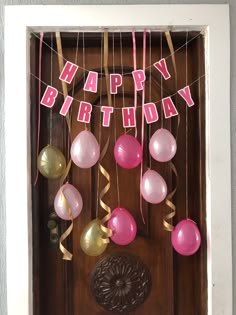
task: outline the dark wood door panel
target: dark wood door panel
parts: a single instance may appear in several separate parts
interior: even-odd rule
[[[186,105],[179,95],[175,95],[176,91],[186,85],[185,65],[186,59],[186,47],[176,50],[175,55],[178,76],[176,78],[171,58],[166,59],[171,79],[161,82],[161,77],[156,69],[146,70],[146,102],[151,101],[155,102],[164,97],[171,95],[179,113],[178,117],[162,120],[161,102],[156,103],[160,120],[150,125],[145,125],[145,138],[143,171],[147,170],[151,163],[151,168],[159,172],[166,180],[169,193],[176,187],[177,181],[170,167],[170,163],[159,163],[150,158],[148,151],[148,141],[152,132],[161,127],[169,129],[174,135],[178,135],[177,143],[178,149],[173,161],[178,173],[178,188],[173,200],[176,206],[176,215],[173,221],[174,225],[186,217],[186,162],[187,167],[189,215],[199,226],[202,238],[201,248],[194,256],[184,257],[174,252],[171,243],[171,234],[163,229],[163,218],[170,210],[164,202],[154,206],[143,201],[143,210],[146,223],[143,223],[140,212],[139,182],[140,178],[140,167],[128,171],[118,167],[118,175],[119,187],[117,187],[117,174],[113,151],[115,139],[123,133],[121,109],[116,109],[109,128],[101,127],[100,105],[108,105],[105,76],[99,77],[98,94],[93,94],[82,90],[86,77],[80,68],[76,74],[75,85],[69,85],[69,91],[75,99],[90,102],[94,105],[91,122],[86,128],[90,129],[99,141],[102,149],[110,136],[109,147],[102,163],[111,176],[111,187],[103,200],[113,209],[118,206],[118,188],[120,195],[120,205],[128,209],[137,222],[138,231],[135,241],[126,246],[119,246],[111,242],[104,253],[98,257],[91,257],[84,254],[80,247],[80,236],[85,226],[97,216],[101,219],[106,213],[98,205],[98,194],[106,184],[106,180],[98,171],[98,164],[90,169],[80,169],[73,164],[70,173],[69,180],[80,192],[83,198],[83,209],[79,217],[74,220],[73,231],[65,245],[74,253],[72,262],[63,261],[59,248],[50,244],[47,226],[49,210],[60,184],[58,180],[50,181],[40,176],[37,185],[33,190],[34,278],[34,314],[81,315],[111,314],[96,303],[91,291],[91,275],[98,261],[115,253],[123,253],[132,254],[140,258],[150,271],[152,282],[151,291],[144,303],[131,313],[135,315],[147,314],[180,315],[206,314],[207,306],[206,257],[205,190],[205,106],[204,78],[196,81],[204,72],[204,56],[203,37],[200,35],[188,44],[188,84],[197,81],[190,86],[195,105],[187,110],[186,120]],[[51,136],[55,145],[64,151],[67,156],[69,151],[67,126],[64,118],[59,113],[64,97],[59,95],[50,117],[50,109],[41,107],[41,126],[40,147],[46,146]],[[100,33],[84,33],[84,46],[82,32],[79,37],[77,63],[87,69],[95,69],[100,73],[103,42]],[[122,50],[121,50],[119,33],[114,35],[114,53],[113,48],[113,34],[109,33],[109,72],[121,71],[121,51],[122,56],[124,72],[130,72],[133,66],[132,47],[132,38],[130,33],[123,33]],[[43,81],[50,85],[51,72],[50,68],[51,56],[53,61],[52,85],[61,91],[57,54],[52,55],[48,46],[43,45]],[[37,81],[32,77],[31,87],[32,127],[32,177],[35,178],[36,142],[37,136],[35,130],[37,119]],[[134,100],[133,93],[134,88],[131,74],[124,77],[124,99],[121,87],[116,96],[112,98],[112,105],[116,108],[133,105]],[[153,31],[150,50],[150,36],[147,37],[147,66],[161,58],[160,33]],[[65,59],[75,62],[77,38],[76,33],[62,33],[63,54]],[[85,130],[85,125],[77,121],[79,102],[74,101],[72,107],[72,141],[80,131]],[[37,75],[38,55],[38,37],[31,37],[31,71]],[[172,38],[175,49],[185,45],[186,33],[172,33]],[[137,34],[137,67],[142,69],[142,33]],[[141,141],[141,92],[138,96],[137,122],[138,140]],[[163,32],[162,45],[162,53],[164,57],[170,56],[170,52]],[[66,229],[68,223],[59,221],[60,234]],[[45,33],[44,41],[51,45],[51,33]],[[189,38],[197,36],[194,32],[188,34]],[[56,50],[55,38],[53,34],[53,46]],[[188,126],[188,136],[186,139],[186,121]],[[186,161],[186,146],[188,150],[188,158]],[[134,129],[127,131],[133,135]],[[42,93],[46,86],[42,85]]]

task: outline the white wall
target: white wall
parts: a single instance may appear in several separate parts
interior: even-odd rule
[[[231,70],[231,133],[232,155],[232,217],[233,239],[233,261],[236,262],[236,216],[235,212],[236,208],[236,196],[234,195],[236,184],[236,108],[235,104],[236,100],[236,63],[233,56],[236,56],[236,1],[234,0],[225,1],[221,0],[196,1],[186,0],[174,0],[170,1],[166,0],[158,1],[159,0],[147,1],[141,0],[137,1],[129,0],[121,0],[117,1],[113,0],[83,0],[79,1],[67,0],[19,0],[0,0],[1,5],[0,8],[0,109],[3,110],[4,88],[4,84],[3,79],[4,75],[3,62],[4,54],[3,31],[4,17],[2,5],[6,4],[10,5],[25,4],[101,4],[156,4],[160,3],[165,4],[181,3],[183,4],[187,3],[192,4],[199,3],[212,3],[216,4],[225,3],[230,3],[231,9]],[[5,199],[1,196],[4,196],[5,182],[4,172],[5,168],[4,141],[4,114],[1,110],[0,115],[0,196],[0,315],[7,315],[6,302],[6,298],[7,294],[6,289],[6,278],[5,273],[6,268],[5,260],[6,254],[5,216]],[[234,293],[234,309],[236,314],[236,293]],[[234,288],[236,284],[236,277],[234,272]],[[17,260],[20,257],[16,257],[16,269],[17,267]],[[14,103],[17,107],[17,98]],[[13,207],[17,207],[17,204],[13,204]],[[224,212],[224,209],[222,209],[222,216]],[[13,79],[13,83],[17,84]],[[16,238],[21,236],[16,235]],[[236,267],[234,269],[235,272]]]

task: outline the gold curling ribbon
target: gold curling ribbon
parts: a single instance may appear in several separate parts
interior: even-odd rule
[[[64,60],[63,54],[61,38],[60,32],[56,32],[56,38],[58,57],[59,70],[60,72],[61,73],[64,67],[64,63],[63,58]],[[62,185],[64,181],[68,175],[71,167],[71,158],[68,163],[64,174],[62,176],[61,181]],[[61,80],[63,93],[64,99],[65,100],[68,95],[68,90],[66,82],[65,82]],[[69,135],[71,138],[71,118],[69,115],[69,111],[66,115],[66,120],[68,128]]]
[[[106,186],[102,189],[99,195],[99,201],[101,208],[103,208],[107,213],[107,214],[101,221],[101,228],[104,233],[104,238],[102,239],[104,243],[108,243],[110,242],[109,237],[111,237],[112,233],[113,232],[104,225],[110,218],[111,216],[111,209],[102,199],[107,192],[109,191],[110,187],[110,175],[102,165],[101,162],[105,155],[109,146],[110,137],[108,137],[108,138],[100,156],[99,169],[100,173],[106,178],[107,182]],[[104,65],[106,84],[107,91],[108,101],[109,106],[112,106],[112,100],[109,87],[109,81],[108,60],[108,31],[104,32]]]
[[[69,205],[63,192],[62,190],[61,195],[63,205],[66,209],[71,221],[71,223],[69,227],[67,229],[61,236],[59,240],[59,247],[61,251],[63,254],[63,260],[72,260],[72,256],[73,257],[72,253],[67,250],[62,243],[65,239],[69,236],[73,229],[73,219],[71,210]]]
[[[170,166],[173,173],[175,174],[176,178],[177,181],[176,186],[172,192],[168,194],[166,198],[165,203],[172,211],[168,214],[164,216],[163,221],[163,225],[165,230],[170,232],[173,231],[174,228],[172,224],[168,222],[170,220],[175,216],[176,212],[176,207],[174,203],[173,204],[172,199],[175,194],[177,190],[178,184],[178,174],[176,168],[173,163],[174,162],[170,162]]]
[[[108,243],[110,242],[109,237],[113,236],[112,235],[112,230],[106,227],[104,224],[110,219],[111,215],[111,209],[102,199],[107,192],[109,191],[110,187],[110,176],[109,174],[103,166],[99,162],[99,170],[104,177],[106,178],[107,182],[106,186],[102,189],[99,195],[99,201],[100,205],[107,213],[107,214],[101,221],[101,228],[104,233],[104,238],[102,239],[104,243]],[[101,154],[100,161],[101,162],[105,155],[109,146],[110,137],[109,136]]]
[[[176,207],[172,200],[172,199],[175,194],[177,190],[178,184],[178,174],[175,166],[172,161],[171,163],[170,161],[170,166],[173,173],[175,174],[176,178],[176,187],[168,194],[166,198],[165,203],[171,210],[171,212],[163,217],[163,225],[165,230],[170,232],[173,231],[174,227],[169,221],[172,220],[176,213]],[[177,70],[175,56],[173,44],[171,36],[169,31],[168,30],[165,34],[166,38],[171,54],[172,61],[175,74],[175,84],[177,90]],[[180,121],[180,115],[178,115],[177,129],[176,136],[176,142],[177,140],[178,132]]]

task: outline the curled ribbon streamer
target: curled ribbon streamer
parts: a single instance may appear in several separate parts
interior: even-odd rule
[[[112,233],[113,232],[104,225],[110,218],[111,216],[111,209],[102,199],[107,192],[109,191],[110,187],[110,175],[102,165],[101,162],[103,159],[108,149],[109,145],[110,138],[109,136],[104,147],[101,154],[99,164],[99,170],[102,175],[106,178],[107,182],[106,186],[102,189],[99,195],[99,201],[101,208],[103,208],[107,213],[107,214],[101,221],[101,229],[104,233],[104,238],[102,238],[103,243],[108,243],[110,242],[109,237],[111,237]],[[112,106],[112,100],[109,87],[109,81],[108,74],[109,76],[108,65],[108,31],[104,32],[104,66],[106,81],[107,94],[108,98],[108,102],[109,106]]]
[[[61,178],[60,182],[60,186],[62,186],[64,182],[68,175],[71,168],[72,160],[70,159],[67,165],[64,173]]]
[[[170,221],[175,216],[176,212],[176,207],[172,200],[172,199],[175,194],[177,190],[178,184],[178,174],[175,166],[172,161],[171,163],[170,161],[170,166],[173,173],[175,174],[176,178],[176,187],[168,194],[166,198],[165,203],[171,210],[171,212],[163,217],[163,225],[165,230],[171,232],[173,231],[174,227],[171,223],[167,222]],[[169,31],[168,30],[165,34],[168,45],[171,55],[174,70],[175,74],[175,84],[177,90],[177,70],[175,57],[173,44],[171,36]],[[179,127],[180,121],[180,115],[178,115],[177,129],[176,134],[176,142],[177,140]]]
[[[104,224],[110,219],[111,215],[111,209],[102,199],[107,192],[109,191],[110,187],[110,176],[109,174],[103,166],[99,162],[99,170],[104,177],[106,178],[107,182],[106,186],[102,189],[99,195],[99,201],[100,205],[107,213],[107,214],[101,221],[101,228],[104,233],[104,237],[106,237],[102,239],[104,243],[108,243],[110,242],[109,237],[113,236],[112,235],[112,230],[106,227]],[[101,154],[100,161],[103,159],[106,153],[109,146],[110,137],[109,136]]]
[[[73,229],[73,219],[71,210],[69,205],[67,201],[63,192],[62,190],[61,195],[63,205],[66,209],[71,221],[71,223],[69,227],[67,229],[61,236],[59,240],[59,247],[61,251],[63,254],[63,259],[66,260],[72,260],[73,255],[72,254],[72,253],[67,250],[62,244],[63,241],[69,236]]]
[[[171,163],[170,161],[170,166],[173,173],[175,174],[176,178],[177,181],[176,186],[172,192],[168,194],[166,198],[165,203],[172,211],[168,214],[164,216],[163,221],[163,225],[165,230],[170,232],[173,231],[174,227],[171,223],[167,222],[170,220],[175,216],[176,212],[176,207],[174,203],[171,200],[175,194],[177,190],[178,184],[178,174],[175,166],[172,161]]]

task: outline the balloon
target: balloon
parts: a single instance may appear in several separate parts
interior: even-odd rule
[[[52,145],[48,145],[42,149],[38,157],[38,162],[37,160],[38,165],[38,169],[41,174],[46,177],[50,179],[55,179],[61,177],[65,171],[66,166],[66,162],[65,158],[63,154],[59,149]]]
[[[95,219],[90,222],[84,229],[81,235],[80,239],[80,243],[81,247],[85,254],[89,255],[90,256],[97,256],[102,254],[105,250],[107,246],[107,243],[104,243],[104,233],[101,229],[101,223],[99,219]]]
[[[140,186],[142,196],[146,201],[150,203],[155,204],[162,202],[166,197],[167,193],[167,186],[165,181],[162,176],[155,171],[150,169],[144,173],[144,174],[141,181],[141,188]]]
[[[141,163],[142,159],[142,149],[140,144],[136,138],[130,135],[126,134],[124,134],[118,138],[115,144],[114,150],[114,154],[116,162],[122,167],[126,169],[131,169],[136,167]]]
[[[149,143],[149,149],[150,153],[153,158],[154,159],[160,162],[166,162],[172,159],[176,153],[177,147],[176,141],[172,134],[166,129],[161,128],[156,131],[152,136]]]
[[[201,236],[198,228],[196,223],[190,219],[186,219],[181,221],[177,224],[172,232],[171,238],[172,244],[172,245],[177,252],[182,255],[187,256],[194,254],[199,248],[201,243]]]
[[[74,218],[76,218],[81,212],[83,205],[83,203],[81,195],[79,192],[73,185],[67,183],[61,187],[57,193],[55,198],[54,201],[54,205],[55,211],[59,217],[63,219],[64,220],[69,220],[71,219],[68,212],[67,205],[70,207],[73,219]],[[62,191],[64,195],[64,199],[62,193]],[[66,198],[67,204],[65,201]]]
[[[83,168],[89,168],[95,165],[97,162],[99,158],[100,154],[100,147],[95,137],[90,131],[86,130],[84,130],[77,135],[73,141],[71,147],[71,158],[72,160],[78,167]]]
[[[136,235],[137,230],[137,226],[135,221],[133,217],[130,213],[129,211],[124,208],[115,208],[112,212],[111,217],[108,222],[108,228],[112,230],[112,234],[111,238],[113,242],[119,245],[126,245],[132,242],[134,239]]]

